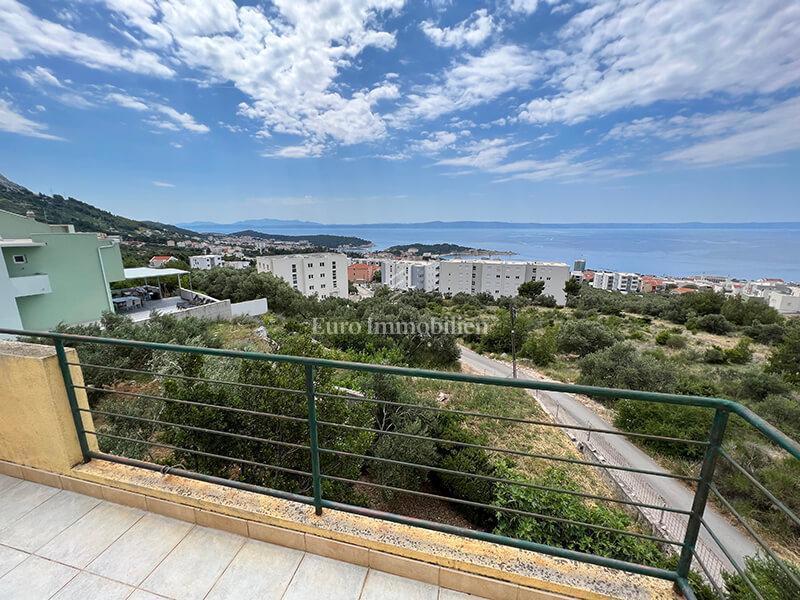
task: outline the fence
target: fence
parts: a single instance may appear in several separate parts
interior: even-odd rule
[[[114,461],[172,473],[313,505],[317,514],[331,508],[672,581],[687,598],[696,598],[689,576],[694,563],[702,569],[720,597],[725,596],[709,558],[718,554],[698,544],[700,531],[707,531],[756,598],[763,599],[761,592],[703,516],[710,494],[734,516],[800,593],[799,579],[717,489],[712,479],[718,458],[729,462],[798,527],[800,519],[722,448],[729,415],[737,415],[791,457],[800,459],[800,446],[745,407],[729,400],[479,376],[329,360],[52,333],[1,329],[1,333],[51,341],[56,347],[84,458]],[[341,393],[343,388],[355,389],[363,378],[376,376],[505,388],[564,392],[704,408],[714,414],[707,440],[694,440],[598,428],[564,425],[550,421],[387,399],[376,393]],[[603,460],[546,454],[518,447],[488,445],[440,432],[440,436],[384,428],[387,415],[424,413],[428,419],[474,419],[482,423],[582,431],[593,440],[622,435],[637,440],[699,445],[705,450],[701,470],[697,476],[635,468],[606,444],[602,448]],[[674,548],[680,557],[674,569],[588,553],[447,522],[377,510],[355,492],[364,489],[411,496],[496,516],[505,515],[589,531],[618,540],[631,538]],[[415,448],[432,447],[587,468],[613,473],[624,486],[637,487],[634,474],[661,477],[696,486],[692,506],[686,509],[667,505],[653,492],[641,487],[631,490],[634,500],[468,470],[376,454],[369,449],[379,440],[405,440]],[[648,533],[502,505],[492,497],[482,498],[437,487],[404,487],[388,477],[399,475],[416,470],[437,480],[525,489],[616,506],[624,505],[663,516],[664,528]],[[383,483],[362,476],[365,464],[381,464]],[[111,386],[111,372],[139,381],[138,387]],[[87,383],[76,386],[69,375],[71,365],[82,367]],[[74,390],[82,389],[90,394],[91,408],[79,408]],[[68,362],[64,345],[78,346],[82,363]],[[95,430],[84,430],[80,411],[88,411],[94,416]],[[111,448],[114,452],[89,450],[89,435]],[[101,403],[100,398],[113,398],[117,404]],[[148,449],[145,461],[136,447]],[[222,390],[239,390],[233,397]]]

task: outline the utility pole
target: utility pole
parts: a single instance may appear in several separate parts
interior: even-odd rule
[[[516,349],[515,331],[516,317],[516,309],[513,303],[509,307],[510,312],[511,328],[511,337],[512,359],[512,376],[515,380],[517,377]]]

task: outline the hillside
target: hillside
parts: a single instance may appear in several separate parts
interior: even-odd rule
[[[382,251],[398,255],[407,254],[411,249],[415,249],[417,254],[421,255],[427,253],[438,255],[450,255],[454,254],[471,255],[487,255],[510,254],[507,252],[503,252],[477,248],[449,243],[442,243],[432,244],[419,243],[413,244],[394,245]]]
[[[16,183],[0,175],[0,209],[24,215],[31,210],[38,221],[54,224],[72,224],[77,231],[106,233],[146,241],[156,242],[168,239],[180,239],[200,236],[195,232],[170,225],[151,221],[138,221],[116,215],[70,197],[66,198],[59,195],[49,196],[35,193]]]
[[[325,234],[291,235],[277,234],[260,232],[252,230],[244,230],[226,234],[231,237],[238,236],[242,236],[279,241],[291,241],[293,242],[306,241],[313,245],[329,249],[334,249],[345,246],[348,247],[368,247],[372,246],[372,241],[361,238],[352,236],[345,236]]]

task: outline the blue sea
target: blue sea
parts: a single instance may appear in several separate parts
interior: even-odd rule
[[[445,242],[498,251],[512,251],[517,255],[509,258],[566,262],[570,264],[577,258],[587,259],[587,268],[631,271],[644,274],[671,275],[712,274],[742,278],[776,277],[800,282],[800,224],[776,226],[703,227],[695,225],[686,227],[654,227],[620,226],[612,227],[506,226],[501,227],[453,226],[350,226],[328,225],[317,228],[273,228],[272,233],[303,235],[314,233],[358,236],[372,241],[376,250],[399,244]]]

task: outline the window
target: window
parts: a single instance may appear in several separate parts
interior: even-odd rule
[[[320,273],[320,277],[325,277],[325,273],[323,272],[324,273]]]
[[[312,274],[308,274],[308,279],[313,279],[314,275]]]
[[[24,264],[28,261],[27,260],[25,255],[14,255],[13,258],[13,262],[16,264]]]
[[[325,265],[325,263],[324,262],[320,262],[319,265],[320,267],[324,267]]]
[[[308,288],[310,290],[314,290],[314,286],[313,285],[309,285]]]
[[[320,287],[321,289],[325,289],[326,288],[326,284],[321,284]]]
[[[306,265],[310,268],[313,268],[313,263],[309,263]]]

